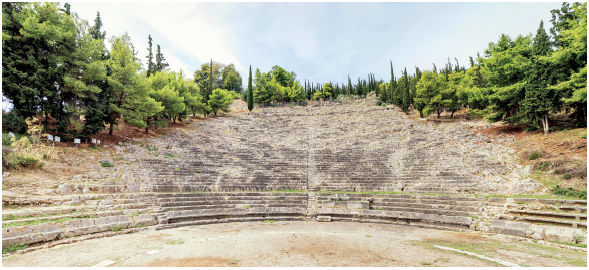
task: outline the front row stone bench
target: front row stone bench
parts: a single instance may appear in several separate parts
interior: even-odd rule
[[[582,229],[556,226],[550,226],[533,224],[521,222],[516,222],[504,220],[494,220],[489,228],[489,231],[494,233],[514,235],[516,236],[532,238],[538,240],[545,240],[558,242],[577,243],[577,242],[586,243],[587,235],[586,231]]]
[[[391,211],[383,210],[357,209],[327,208],[320,208],[317,213],[318,217],[330,217],[331,220],[336,221],[353,221],[357,222],[370,221],[368,222],[378,221],[386,223],[394,223],[406,225],[420,225],[424,227],[436,227],[444,229],[465,230],[470,229],[473,224],[473,221],[471,217],[458,216],[451,216],[432,214],[428,214],[416,212]]]
[[[242,207],[236,207],[232,208],[202,209],[191,210],[169,211],[162,215],[158,216],[158,220],[160,224],[166,224],[177,223],[191,225],[196,221],[206,222],[208,220],[232,222],[237,221],[261,221],[266,219],[279,220],[302,220],[306,212],[306,208],[300,207],[252,207],[248,208]]]
[[[89,219],[81,219],[68,221],[61,223],[44,223],[36,225],[7,228],[2,228],[2,246],[5,247],[15,245],[32,244],[50,241],[64,238],[109,231],[136,227],[141,226],[151,226],[157,223],[155,217],[149,214],[143,214],[134,217],[127,215],[108,216],[104,217]]]

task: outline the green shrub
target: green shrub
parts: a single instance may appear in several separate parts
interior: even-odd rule
[[[537,130],[538,129],[534,126],[528,126],[525,131],[526,132],[528,132]]]
[[[567,175],[566,173],[563,177],[566,179],[570,179],[571,177],[571,175],[567,173]]]
[[[587,134],[585,134],[580,137],[583,139],[587,139]]]
[[[575,190],[571,187],[567,188],[560,188],[558,184],[553,190],[552,190],[554,194],[560,196],[578,198],[584,200],[588,199],[587,198],[587,191],[579,190]]]
[[[8,165],[12,168],[38,169],[42,168],[45,164],[36,159],[31,157],[27,157],[11,153],[7,160],[9,160]]]
[[[115,166],[108,161],[104,161],[106,162],[101,162],[102,167],[113,167]]]
[[[532,153],[529,157],[529,160],[534,160],[539,158],[543,156],[540,153],[536,152]]]
[[[549,162],[544,162],[546,163],[542,163],[539,165],[537,167],[538,170],[543,170],[549,167],[552,164]]]

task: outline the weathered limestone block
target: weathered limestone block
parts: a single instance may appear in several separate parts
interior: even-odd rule
[[[317,221],[320,222],[329,222],[331,221],[331,217],[329,216],[317,216]]]
[[[526,223],[522,223],[503,220],[494,220],[490,228],[490,231],[494,233],[506,234],[524,237],[526,237],[526,231],[530,229],[530,224]]]
[[[302,214],[306,213],[306,208],[292,207],[268,207],[267,212],[268,213],[272,213],[279,214],[277,213],[286,214]]]
[[[323,208],[338,208],[357,209],[368,209],[369,207],[369,202],[367,201],[325,201],[321,204]]]

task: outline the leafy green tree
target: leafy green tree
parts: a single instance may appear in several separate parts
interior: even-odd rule
[[[212,93],[209,101],[208,102],[209,107],[210,105],[211,112],[215,114],[216,115],[218,111],[226,112],[230,112],[229,106],[234,102],[235,96],[230,92],[226,90],[217,88]]]
[[[444,102],[443,92],[447,87],[447,83],[443,74],[439,74],[435,72],[424,71],[419,82],[417,84],[417,95],[414,102],[421,104],[423,107],[423,112],[419,113],[423,115],[428,116],[433,112],[437,112],[438,118],[440,117],[440,114],[445,105]]]
[[[321,91],[318,91],[314,93],[313,98],[314,100],[325,99],[330,98],[332,95],[332,87],[331,83],[325,83]]]
[[[42,113],[53,116],[61,121],[60,129],[63,134],[67,128],[68,117],[64,107],[65,102],[71,100],[73,93],[59,91],[59,86],[63,84],[63,75],[70,68],[71,54],[75,50],[76,34],[76,26],[70,15],[61,12],[56,3],[21,3],[3,2],[2,47],[2,94],[11,101],[15,109],[14,117],[22,117],[20,124],[26,119]]]
[[[137,87],[138,81],[138,71],[141,65],[136,60],[130,38],[127,33],[118,37],[114,36],[110,41],[111,45],[111,58],[107,60],[107,67],[111,70],[111,74],[107,78],[111,95],[109,98],[108,119],[110,126],[109,135],[112,135],[114,128],[118,123],[118,118],[129,116],[133,118],[133,111],[138,109],[138,108],[148,95],[148,93],[145,93],[143,87]]]
[[[561,106],[559,92],[548,88],[548,84],[554,84],[556,81],[550,62],[540,58],[543,56],[549,56],[552,52],[550,40],[543,27],[543,22],[542,20],[533,41],[532,54],[533,55],[531,68],[527,71],[527,82],[525,88],[525,97],[522,110],[523,118],[522,120],[538,128],[543,130],[546,135],[549,131],[549,111],[559,111]]]
[[[155,91],[151,86],[151,81],[147,76],[147,72],[142,72],[136,76],[133,86],[133,91],[124,106],[126,110],[124,116],[126,122],[140,128],[145,128],[145,132],[147,135],[150,125],[151,127],[153,121],[156,120],[158,115],[165,109],[169,109],[164,107],[161,101],[155,100],[152,96],[156,96],[159,100],[166,100],[160,96],[162,91]],[[160,124],[164,126],[167,125],[168,120]],[[154,95],[153,92],[158,92],[159,95]]]
[[[444,107],[451,111],[451,119],[455,112],[462,107],[464,100],[460,98],[459,92],[462,85],[461,84],[466,74],[460,70],[454,71],[448,75],[449,80],[448,81],[447,88],[443,90],[442,94],[444,101]]]
[[[104,83],[107,75],[105,64],[103,60],[107,53],[103,39],[95,39],[96,35],[91,32],[96,29],[100,34],[100,21],[93,27],[89,27],[85,20],[77,20],[77,16],[73,16],[79,29],[76,39],[77,46],[75,51],[70,56],[71,62],[63,78],[64,83],[61,88],[65,92],[72,93],[71,103],[73,108],[78,108],[79,110],[72,114],[76,119],[77,123],[81,123],[79,115],[84,114],[84,125],[73,124],[74,129],[70,131],[75,137],[87,138],[98,133],[104,129],[106,107],[103,102],[99,101],[102,92],[105,87]],[[81,134],[76,128],[82,128]]]
[[[251,65],[250,65],[248,81],[247,101],[248,106],[248,110],[251,112],[253,109],[253,105],[254,101],[252,85],[252,78]]]
[[[541,59],[546,60],[557,66],[561,74],[557,82],[549,86],[549,90],[559,91],[567,112],[573,112],[570,117],[575,118],[578,126],[586,126],[587,122],[587,74],[587,3],[575,3],[570,10],[567,5],[563,4],[563,13],[558,18],[557,28],[550,31],[557,35],[555,43],[558,49],[549,56],[541,57]],[[553,12],[553,20],[556,18]]]
[[[242,78],[238,71],[235,68],[234,64],[228,64],[222,71],[222,82],[223,80],[222,88],[227,90],[236,92],[237,93],[241,93],[243,88],[242,85]]]
[[[502,120],[508,123],[513,124],[519,123],[522,117],[520,110],[521,102],[525,99],[526,71],[530,69],[531,59],[531,36],[518,36],[514,41],[507,35],[502,35],[497,43],[490,43],[489,48],[485,51],[486,57],[483,62],[484,66],[482,72],[490,87],[489,103],[493,114],[486,117],[490,122],[494,122]]]

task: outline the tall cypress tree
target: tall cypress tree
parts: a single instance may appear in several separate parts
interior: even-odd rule
[[[247,98],[248,110],[251,112],[253,109],[253,96],[252,79],[252,75],[251,66],[250,64],[248,83],[248,93]]]
[[[411,104],[411,96],[409,82],[407,72],[405,67],[403,74],[403,91],[402,108],[405,113],[408,113],[409,107]]]
[[[212,58],[210,64],[209,81],[209,88],[207,92],[206,101],[207,101],[207,103],[210,98],[211,93],[212,95],[213,87],[213,65]]]
[[[152,43],[152,39],[150,35],[148,37],[148,45],[149,45],[148,49],[148,53],[147,57],[148,61],[147,77],[150,77],[150,75],[155,73],[155,63],[153,62]],[[158,46],[158,53],[159,51],[159,44]]]
[[[392,103],[394,103],[395,98],[394,95],[396,88],[396,80],[394,76],[393,66],[392,64],[392,60],[390,61],[391,69],[391,79],[389,87],[390,87],[389,101]]]
[[[158,43],[157,47],[156,60],[155,67],[153,73],[160,71],[167,70],[167,69],[169,65],[166,61],[165,63],[166,60],[163,55],[160,48],[160,46]]]

